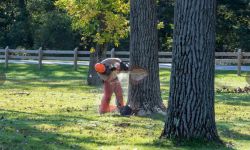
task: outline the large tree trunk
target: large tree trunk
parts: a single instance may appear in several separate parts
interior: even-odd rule
[[[164,109],[164,105],[162,103],[160,88],[159,76],[158,55],[158,45],[157,28],[156,5],[156,0],[130,0],[130,25],[131,29],[130,44],[130,65],[133,69],[133,67],[142,67],[148,71],[148,76],[144,79],[143,79],[141,83],[137,84],[130,84],[129,87],[128,103],[133,109],[138,111],[138,115],[143,115],[150,114],[153,112],[160,112]]]
[[[173,59],[171,77],[169,101],[165,126],[162,136],[169,138],[186,139],[197,139],[195,138],[210,140],[219,140],[215,123],[214,100],[214,60],[215,44],[216,0],[177,0],[175,7],[175,25],[174,36]]]
[[[105,44],[101,45],[97,44],[95,52],[94,52],[90,54],[90,59],[88,75],[87,80],[88,85],[98,86],[101,85],[102,82],[100,78],[95,70],[94,66],[95,66],[96,63],[100,62],[104,59],[106,58],[107,46],[107,44]]]

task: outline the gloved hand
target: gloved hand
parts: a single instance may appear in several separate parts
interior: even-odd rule
[[[110,75],[113,70],[113,68],[108,67],[110,66],[105,65],[106,70],[105,71],[103,74],[108,75]]]
[[[129,69],[129,68],[128,64],[124,63],[125,62],[120,62],[120,70],[123,71],[128,71]]]

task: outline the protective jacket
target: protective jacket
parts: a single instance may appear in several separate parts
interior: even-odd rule
[[[123,95],[121,84],[118,79],[117,74],[120,73],[116,70],[116,66],[119,65],[120,65],[121,61],[119,58],[108,58],[104,60],[101,63],[105,65],[106,69],[107,70],[103,73],[98,73],[98,74],[103,81],[104,83],[103,87],[104,93],[102,98],[100,108],[99,106],[99,111],[102,115],[102,113],[111,112],[124,106]],[[116,99],[116,107],[110,105],[110,101],[113,93],[115,93]]]

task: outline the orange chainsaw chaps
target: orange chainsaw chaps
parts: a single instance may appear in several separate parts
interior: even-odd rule
[[[117,110],[118,108],[116,107],[120,107],[119,108],[124,106],[123,95],[121,85],[117,78],[113,82],[105,81],[104,82],[104,94],[102,99],[101,104],[99,107],[99,110],[100,114],[106,113],[109,112],[113,112]],[[115,94],[116,98],[117,106],[111,105],[110,106],[110,101],[113,93]]]

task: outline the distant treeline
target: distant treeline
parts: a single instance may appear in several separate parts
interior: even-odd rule
[[[66,10],[59,8],[55,5],[56,0],[0,0],[0,47],[3,48],[8,45],[10,48],[14,48],[37,49],[42,46],[45,49],[58,49],[62,50],[67,49],[72,49],[78,46],[79,47],[86,50],[95,45],[95,41],[89,37],[84,37],[84,29],[72,29],[72,18],[67,14]],[[216,40],[217,44],[216,51],[233,51],[237,48],[241,48],[244,51],[250,51],[250,2],[247,0],[218,0],[217,17],[217,36]],[[173,24],[174,10],[174,0],[158,0],[159,35],[159,43],[161,51],[171,51],[173,30],[174,26]],[[122,50],[128,50],[129,46],[129,36],[120,40],[120,43],[117,49]],[[110,47],[114,47],[114,44],[110,42]],[[99,0],[101,2],[105,3],[105,0]],[[129,19],[128,15],[127,19]]]

